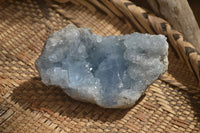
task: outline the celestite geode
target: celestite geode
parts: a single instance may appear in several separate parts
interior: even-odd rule
[[[65,28],[54,33],[49,36],[43,49],[42,53],[36,61],[36,66],[39,72],[43,82],[47,85],[55,85],[59,86],[71,97],[77,100],[95,103],[100,106],[107,108],[124,108],[131,107],[139,98],[148,86],[167,70],[168,64],[168,44],[165,37],[162,35],[154,35],[135,33],[129,35],[119,36],[109,36],[103,37],[99,35],[92,33],[89,28],[78,28],[75,26],[70,24]]]

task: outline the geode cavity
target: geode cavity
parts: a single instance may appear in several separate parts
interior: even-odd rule
[[[108,36],[104,37],[95,34],[88,28],[78,28],[73,25],[69,25],[63,29],[51,34],[47,40],[42,53],[36,61],[36,66],[39,72],[43,82],[47,85],[55,85],[59,86],[71,97],[78,100],[94,103],[105,108],[124,108],[131,107],[137,101],[149,84],[150,84],[166,71],[168,66],[168,44],[165,37],[162,35],[154,35],[135,33],[129,35],[119,36]]]

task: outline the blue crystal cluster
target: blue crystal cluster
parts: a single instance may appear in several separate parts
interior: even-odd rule
[[[89,28],[78,28],[75,26],[70,24],[65,28],[50,35],[46,42],[42,53],[36,61],[36,66],[39,72],[43,82],[47,85],[55,85],[59,86],[71,97],[77,100],[94,103],[105,108],[125,108],[133,106],[148,86],[167,70],[168,64],[168,44],[165,37],[162,35],[152,35],[136,33],[122,36],[109,36],[103,37],[99,35],[92,33]]]

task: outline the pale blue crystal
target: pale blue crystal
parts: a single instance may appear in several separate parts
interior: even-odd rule
[[[165,37],[162,35],[154,35],[135,33],[123,36],[110,36],[104,37],[95,34],[88,28],[78,28],[70,24],[65,28],[50,35],[46,42],[42,53],[36,61],[36,66],[41,76],[43,82],[47,85],[55,85],[59,86],[71,97],[78,100],[94,103],[105,108],[124,108],[131,107],[139,98],[148,86],[167,70],[168,65],[168,61],[167,57],[168,53],[168,44]]]

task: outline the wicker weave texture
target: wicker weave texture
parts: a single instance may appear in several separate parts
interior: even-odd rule
[[[194,133],[200,131],[200,93],[197,80],[198,76],[191,72],[188,66],[196,73],[196,60],[192,61],[192,59],[199,59],[193,57],[196,52],[194,51],[187,54],[180,50],[185,46],[194,48],[188,42],[184,42],[182,35],[176,31],[172,29],[168,23],[162,19],[149,14],[143,9],[126,0],[115,0],[107,1],[101,0],[97,2],[85,1],[87,0],[68,2],[65,4],[59,4],[52,1],[33,1],[29,0],[23,1],[9,0],[0,3],[0,99],[0,132],[15,132],[19,133],[23,132],[32,133],[39,132],[43,133],[50,132],[57,132],[61,133],[70,132],[139,132],[143,133],[170,132],[189,132]],[[170,45],[169,54],[169,70],[157,80],[146,90],[145,94],[134,107],[125,110],[115,109],[104,109],[92,104],[76,101],[67,96],[60,88],[53,86],[46,86],[42,83],[38,73],[35,68],[34,62],[41,52],[44,43],[49,34],[54,32],[64,27],[69,23],[73,23],[80,27],[86,26],[91,28],[95,33],[103,35],[118,35],[136,32],[161,33],[168,36]]]

